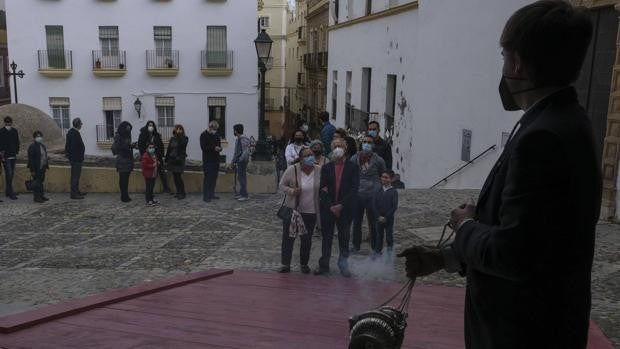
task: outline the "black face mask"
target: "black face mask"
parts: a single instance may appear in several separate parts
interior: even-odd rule
[[[315,156],[319,156],[322,155],[322,150],[318,149],[320,150],[317,150],[313,151],[315,155]]]
[[[302,143],[304,139],[302,138],[295,138],[295,143]]]
[[[525,81],[529,79],[517,77],[510,77],[503,74],[499,86],[499,92],[500,96],[503,106],[506,111],[514,111],[521,110],[521,108],[516,102],[514,98],[515,95],[538,89],[535,87],[529,88],[512,92],[508,85],[507,80],[516,80]]]

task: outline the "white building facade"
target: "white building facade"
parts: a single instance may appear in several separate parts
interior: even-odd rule
[[[504,112],[498,93],[502,62],[499,37],[506,21],[515,10],[532,1],[522,0],[418,0],[338,0],[330,6],[329,59],[326,110],[336,116],[336,127],[347,126],[354,129],[364,128],[361,121],[378,120],[383,131],[390,128],[393,142],[393,170],[400,175],[408,188],[429,188],[483,152],[480,158],[438,186],[445,188],[480,188],[502,149],[503,143],[521,114]]]
[[[70,128],[70,120],[79,116],[83,121],[82,137],[85,141],[87,154],[110,155],[110,141],[119,122],[128,120],[133,126],[133,136],[136,140],[140,130],[149,119],[156,122],[166,142],[175,124],[183,124],[190,141],[187,151],[190,159],[201,159],[199,136],[211,120],[219,121],[227,162],[231,159],[234,149],[233,124],[242,123],[248,136],[257,136],[257,59],[253,41],[257,31],[257,2],[245,1],[208,0],[202,1],[170,0],[166,1],[144,0],[121,1],[111,0],[88,1],[80,0],[43,1],[39,0],[6,0],[7,21],[10,56],[27,75],[18,82],[19,102],[47,111],[64,130]],[[134,107],[138,98],[141,104],[140,113]]]

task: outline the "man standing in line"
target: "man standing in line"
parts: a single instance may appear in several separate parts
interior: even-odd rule
[[[320,133],[321,140],[324,146],[324,154],[328,156],[331,152],[330,146],[333,139],[334,134],[336,130],[335,126],[330,123],[329,116],[329,112],[323,111],[319,116],[320,119],[323,125],[322,129]]]
[[[412,278],[427,275],[444,268],[448,271],[459,271],[467,276],[467,289],[465,303],[465,340],[467,349],[501,349],[540,348],[585,349],[587,345],[591,302],[591,274],[594,251],[595,232],[601,204],[601,178],[590,120],[578,101],[575,89],[571,86],[578,78],[593,32],[592,24],[587,14],[564,1],[542,0],[523,7],[511,16],[504,29],[500,41],[504,61],[499,93],[505,110],[524,110],[525,114],[515,126],[501,156],[491,171],[480,193],[477,206],[472,202],[462,205],[451,213],[450,225],[456,232],[455,242],[442,249],[425,246],[413,246],[399,255],[406,257],[407,275]]]
[[[19,152],[20,143],[17,129],[13,128],[13,119],[9,116],[4,117],[4,127],[0,131],[0,154],[3,154],[2,161],[5,173],[5,189],[6,197],[16,201],[17,197],[12,184],[15,172],[16,161],[16,157]]]
[[[221,140],[218,134],[219,123],[214,120],[209,123],[209,128],[202,133],[200,137],[200,142],[202,153],[204,177],[203,186],[203,201],[209,202],[213,199],[219,199],[219,197],[214,195],[218,175],[220,159],[221,145]]]
[[[73,120],[72,123],[73,127],[66,134],[65,155],[69,160],[71,167],[71,178],[70,182],[71,190],[70,199],[84,199],[85,193],[79,192],[79,184],[83,162],[84,161],[85,147],[81,135],[80,130],[83,125],[79,117]]]
[[[392,150],[391,145],[380,136],[380,124],[376,121],[371,121],[368,125],[368,135],[374,139],[373,151],[383,159],[388,170],[392,170]]]
[[[249,199],[247,189],[247,167],[250,156],[250,146],[251,142],[249,138],[243,135],[244,127],[242,124],[237,124],[233,126],[234,134],[237,138],[235,145],[234,156],[232,162],[232,166],[237,170],[237,177],[240,187],[240,192],[234,196],[239,201],[246,201]]]

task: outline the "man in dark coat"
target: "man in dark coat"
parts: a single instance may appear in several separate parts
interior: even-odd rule
[[[33,183],[32,184],[33,188],[34,202],[39,203],[44,203],[50,199],[44,196],[44,186],[45,174],[49,166],[49,160],[46,147],[43,143],[43,133],[37,130],[33,134],[33,143],[29,146],[28,151],[27,168],[29,169]]]
[[[16,161],[16,157],[19,152],[20,145],[18,131],[13,126],[13,119],[9,116],[4,117],[4,127],[0,131],[0,158],[2,161],[5,173],[5,188],[6,196],[13,200],[17,200],[17,197],[12,184],[15,172]]]
[[[164,155],[165,149],[161,135],[158,131],[154,121],[149,120],[145,126],[141,128],[138,140],[138,147],[140,154],[140,159],[146,151],[149,143],[153,143],[155,145],[157,158],[163,166],[158,166],[158,175],[162,183],[163,191],[170,194],[170,189],[168,183],[164,163]]]
[[[204,174],[203,189],[203,201],[209,202],[213,199],[219,199],[219,197],[215,195],[215,190],[219,169],[221,146],[221,140],[218,134],[219,123],[214,120],[209,123],[209,128],[202,133],[200,137],[200,143],[202,151],[203,170]]]
[[[368,135],[374,139],[374,144],[373,151],[383,159],[388,170],[392,170],[392,149],[390,144],[380,136],[380,124],[376,121],[371,121],[368,125]]]
[[[80,131],[83,124],[80,118],[75,118],[72,122],[73,127],[66,134],[65,155],[69,160],[71,167],[71,193],[70,195],[71,199],[83,199],[85,193],[79,192],[79,182],[81,174],[83,161],[84,161],[85,146],[82,139]]]
[[[484,349],[542,348],[585,349],[587,344],[591,298],[590,288],[596,223],[599,217],[601,198],[601,178],[590,123],[584,110],[578,103],[575,90],[570,86],[578,77],[592,34],[592,26],[586,14],[563,1],[543,0],[524,7],[510,18],[500,39],[504,63],[500,94],[505,109],[526,111],[512,133],[506,146],[483,186],[476,206],[471,202],[452,211],[450,225],[457,231],[454,243],[442,250],[416,245],[400,254],[407,257],[407,272],[410,277],[423,276],[445,267],[449,271],[458,269],[468,277],[465,306],[465,339],[467,348]]]
[[[348,265],[350,226],[351,219],[355,212],[357,194],[360,181],[359,170],[357,166],[348,160],[346,156],[346,142],[342,139],[335,139],[331,144],[333,161],[326,164],[321,168],[320,188],[319,192],[322,242],[322,254],[319,261],[319,265],[313,274],[318,275],[329,273],[329,269],[335,225],[338,230],[338,239],[339,249],[338,266],[342,275],[346,277],[351,277]]]

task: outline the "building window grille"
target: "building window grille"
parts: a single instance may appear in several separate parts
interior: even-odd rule
[[[158,118],[158,127],[163,128],[172,128],[175,124],[175,119],[174,110],[175,102],[174,97],[156,97],[155,101],[155,105],[157,110]],[[163,131],[162,135],[166,133]]]
[[[70,129],[70,99],[66,97],[50,97],[49,102],[52,113],[53,120],[54,120],[63,133]]]
[[[219,126],[217,133],[221,139],[226,139],[226,97],[208,97],[209,122],[214,121],[218,121]]]
[[[107,56],[119,56],[119,31],[117,26],[99,26],[99,37],[102,51],[102,55]]]

